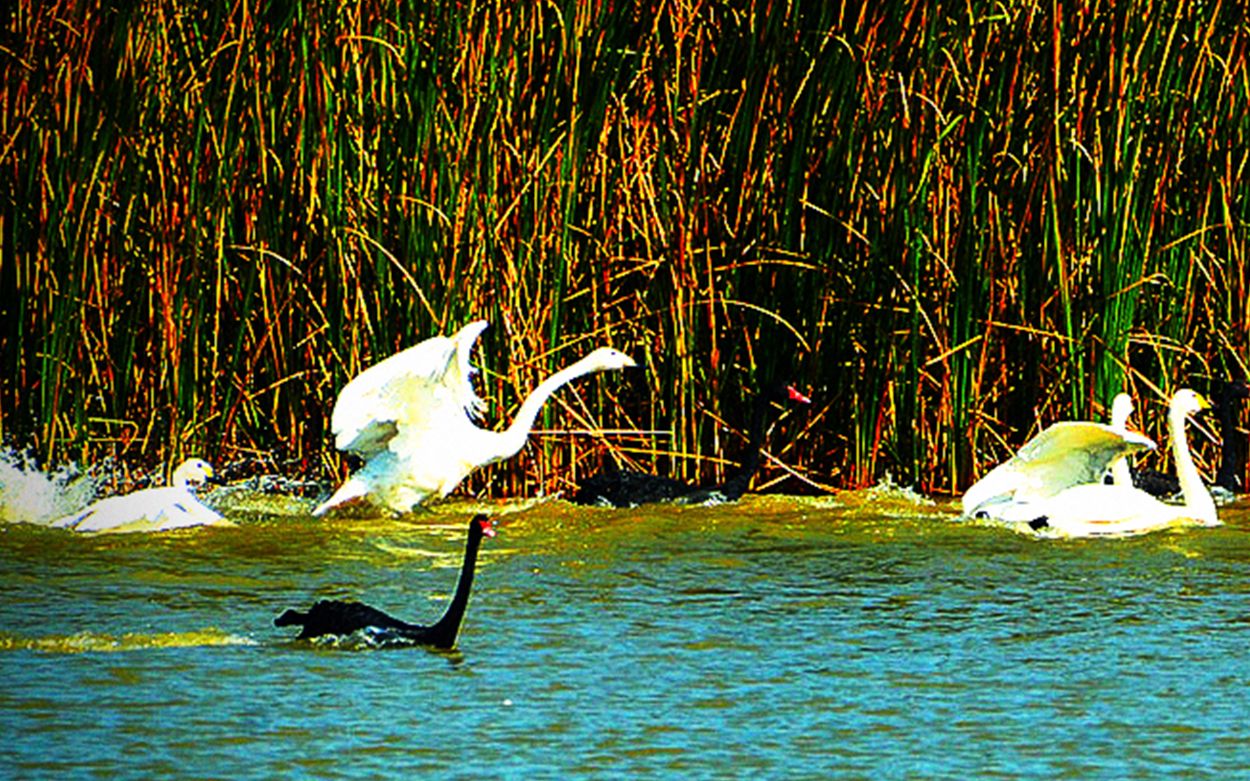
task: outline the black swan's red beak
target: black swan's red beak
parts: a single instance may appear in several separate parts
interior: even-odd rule
[[[786,390],[789,400],[805,404],[811,404],[811,399],[800,392],[792,386],[787,386]]]

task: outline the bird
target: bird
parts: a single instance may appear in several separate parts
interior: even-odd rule
[[[788,384],[781,383],[770,386],[756,397],[749,433],[747,456],[738,469],[719,486],[695,487],[673,478],[631,470],[620,470],[595,474],[582,483],[569,499],[574,503],[604,507],[634,507],[647,503],[670,502],[680,504],[716,504],[735,501],[743,495],[759,466],[767,419],[774,402],[792,402],[810,404],[810,399]]]
[[[1246,459],[1244,441],[1237,432],[1237,418],[1242,401],[1250,396],[1250,386],[1244,382],[1224,380],[1219,383],[1213,406],[1219,419],[1221,435],[1221,462],[1215,481],[1207,487],[1217,505],[1232,502],[1241,488],[1240,475],[1244,470]],[[1130,482],[1124,482],[1160,498],[1174,498],[1180,491],[1178,477],[1150,469],[1134,468],[1129,471]],[[1112,425],[1116,425],[1118,404],[1122,416],[1121,425],[1125,425],[1133,409],[1131,396],[1122,393],[1117,396],[1113,404]],[[1122,461],[1119,466],[1128,469],[1127,461]],[[1118,477],[1112,482],[1121,483],[1124,478]]]
[[[483,319],[466,324],[453,337],[435,336],[389,357],[360,373],[341,390],[332,413],[331,423],[337,449],[360,456],[366,463],[342,484],[332,496],[312,511],[317,517],[340,505],[363,498],[401,515],[434,498],[446,497],[472,470],[513,457],[523,447],[542,405],[561,386],[588,373],[636,366],[635,362],[621,351],[603,346],[545,380],[525,399],[510,427],[499,433],[474,424],[485,405],[472,388],[469,358],[475,341],[488,324]]]
[[[53,522],[52,526],[80,532],[122,532],[161,531],[205,525],[234,525],[221,515],[202,503],[195,494],[194,487],[214,476],[213,466],[200,458],[191,458],[184,461],[175,469],[169,486],[143,489],[128,494],[104,498],[77,512],[65,516]]]
[[[296,639],[305,640],[324,636],[347,637],[359,632],[375,645],[420,645],[449,650],[455,646],[466,610],[473,582],[477,556],[483,537],[494,537],[496,533],[493,523],[486,514],[478,514],[469,523],[463,562],[456,589],[441,618],[434,624],[427,626],[408,623],[371,606],[355,601],[319,600],[305,613],[290,608],[274,619],[275,626],[300,626],[301,630]]]
[[[1180,506],[1165,503],[1132,485],[1102,483],[1101,479],[1073,485],[1045,497],[1029,501],[1018,501],[995,507],[993,518],[1002,522],[1027,524],[1029,529],[1046,535],[1063,537],[1128,536],[1176,526],[1220,526],[1214,502],[1202,481],[1189,450],[1184,426],[1188,417],[1210,407],[1210,403],[1198,393],[1186,388],[1175,392],[1169,406],[1168,427],[1184,503]]]
[[[1073,486],[1101,482],[1110,467],[1125,456],[1144,450],[1152,450],[1157,447],[1150,438],[1122,427],[1087,421],[1062,421],[1053,424],[1023,445],[1012,458],[997,466],[971,486],[960,499],[964,517],[993,519],[1006,509],[1041,501]]]

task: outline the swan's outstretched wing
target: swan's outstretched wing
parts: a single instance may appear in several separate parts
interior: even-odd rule
[[[964,513],[971,516],[977,508],[990,503],[1038,501],[1047,498],[1075,485],[1101,482],[1109,466],[1118,459],[1130,454],[1155,447],[1155,443],[1144,435],[1093,422],[1066,421],[1053,424],[1024,445],[1015,456],[993,469],[967,490],[961,501]]]
[[[465,326],[452,337],[436,336],[390,356],[356,376],[341,391],[335,405],[331,421],[337,449],[355,453],[367,459],[386,449],[401,427],[421,427],[429,421],[451,416],[462,419],[466,415],[475,416],[484,404],[473,391],[469,358],[474,342],[487,325],[486,321],[475,321]]]

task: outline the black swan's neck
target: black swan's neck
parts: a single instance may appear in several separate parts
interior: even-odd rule
[[[1245,442],[1237,428],[1240,406],[1246,392],[1245,384],[1225,382],[1221,387],[1217,405],[1217,411],[1222,439],[1220,468],[1217,473],[1216,484],[1232,492],[1236,492],[1240,489],[1241,473],[1246,462]]]
[[[764,437],[771,409],[771,399],[768,393],[760,393],[754,404],[748,437],[748,445],[746,453],[738,468],[728,476],[720,490],[727,500],[735,500],[745,493],[761,462]]]
[[[467,608],[474,578],[477,557],[483,535],[483,522],[475,520],[471,525],[466,544],[463,563],[455,592],[442,617],[422,633],[425,641],[432,645],[443,648],[450,648],[454,646]]]

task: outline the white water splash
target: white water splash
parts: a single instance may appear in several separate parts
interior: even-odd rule
[[[42,471],[31,454],[10,449],[0,450],[0,524],[21,522],[48,525],[62,516],[80,510],[92,501],[97,491],[99,482],[96,478],[82,473],[73,464],[60,467],[50,473]]]

